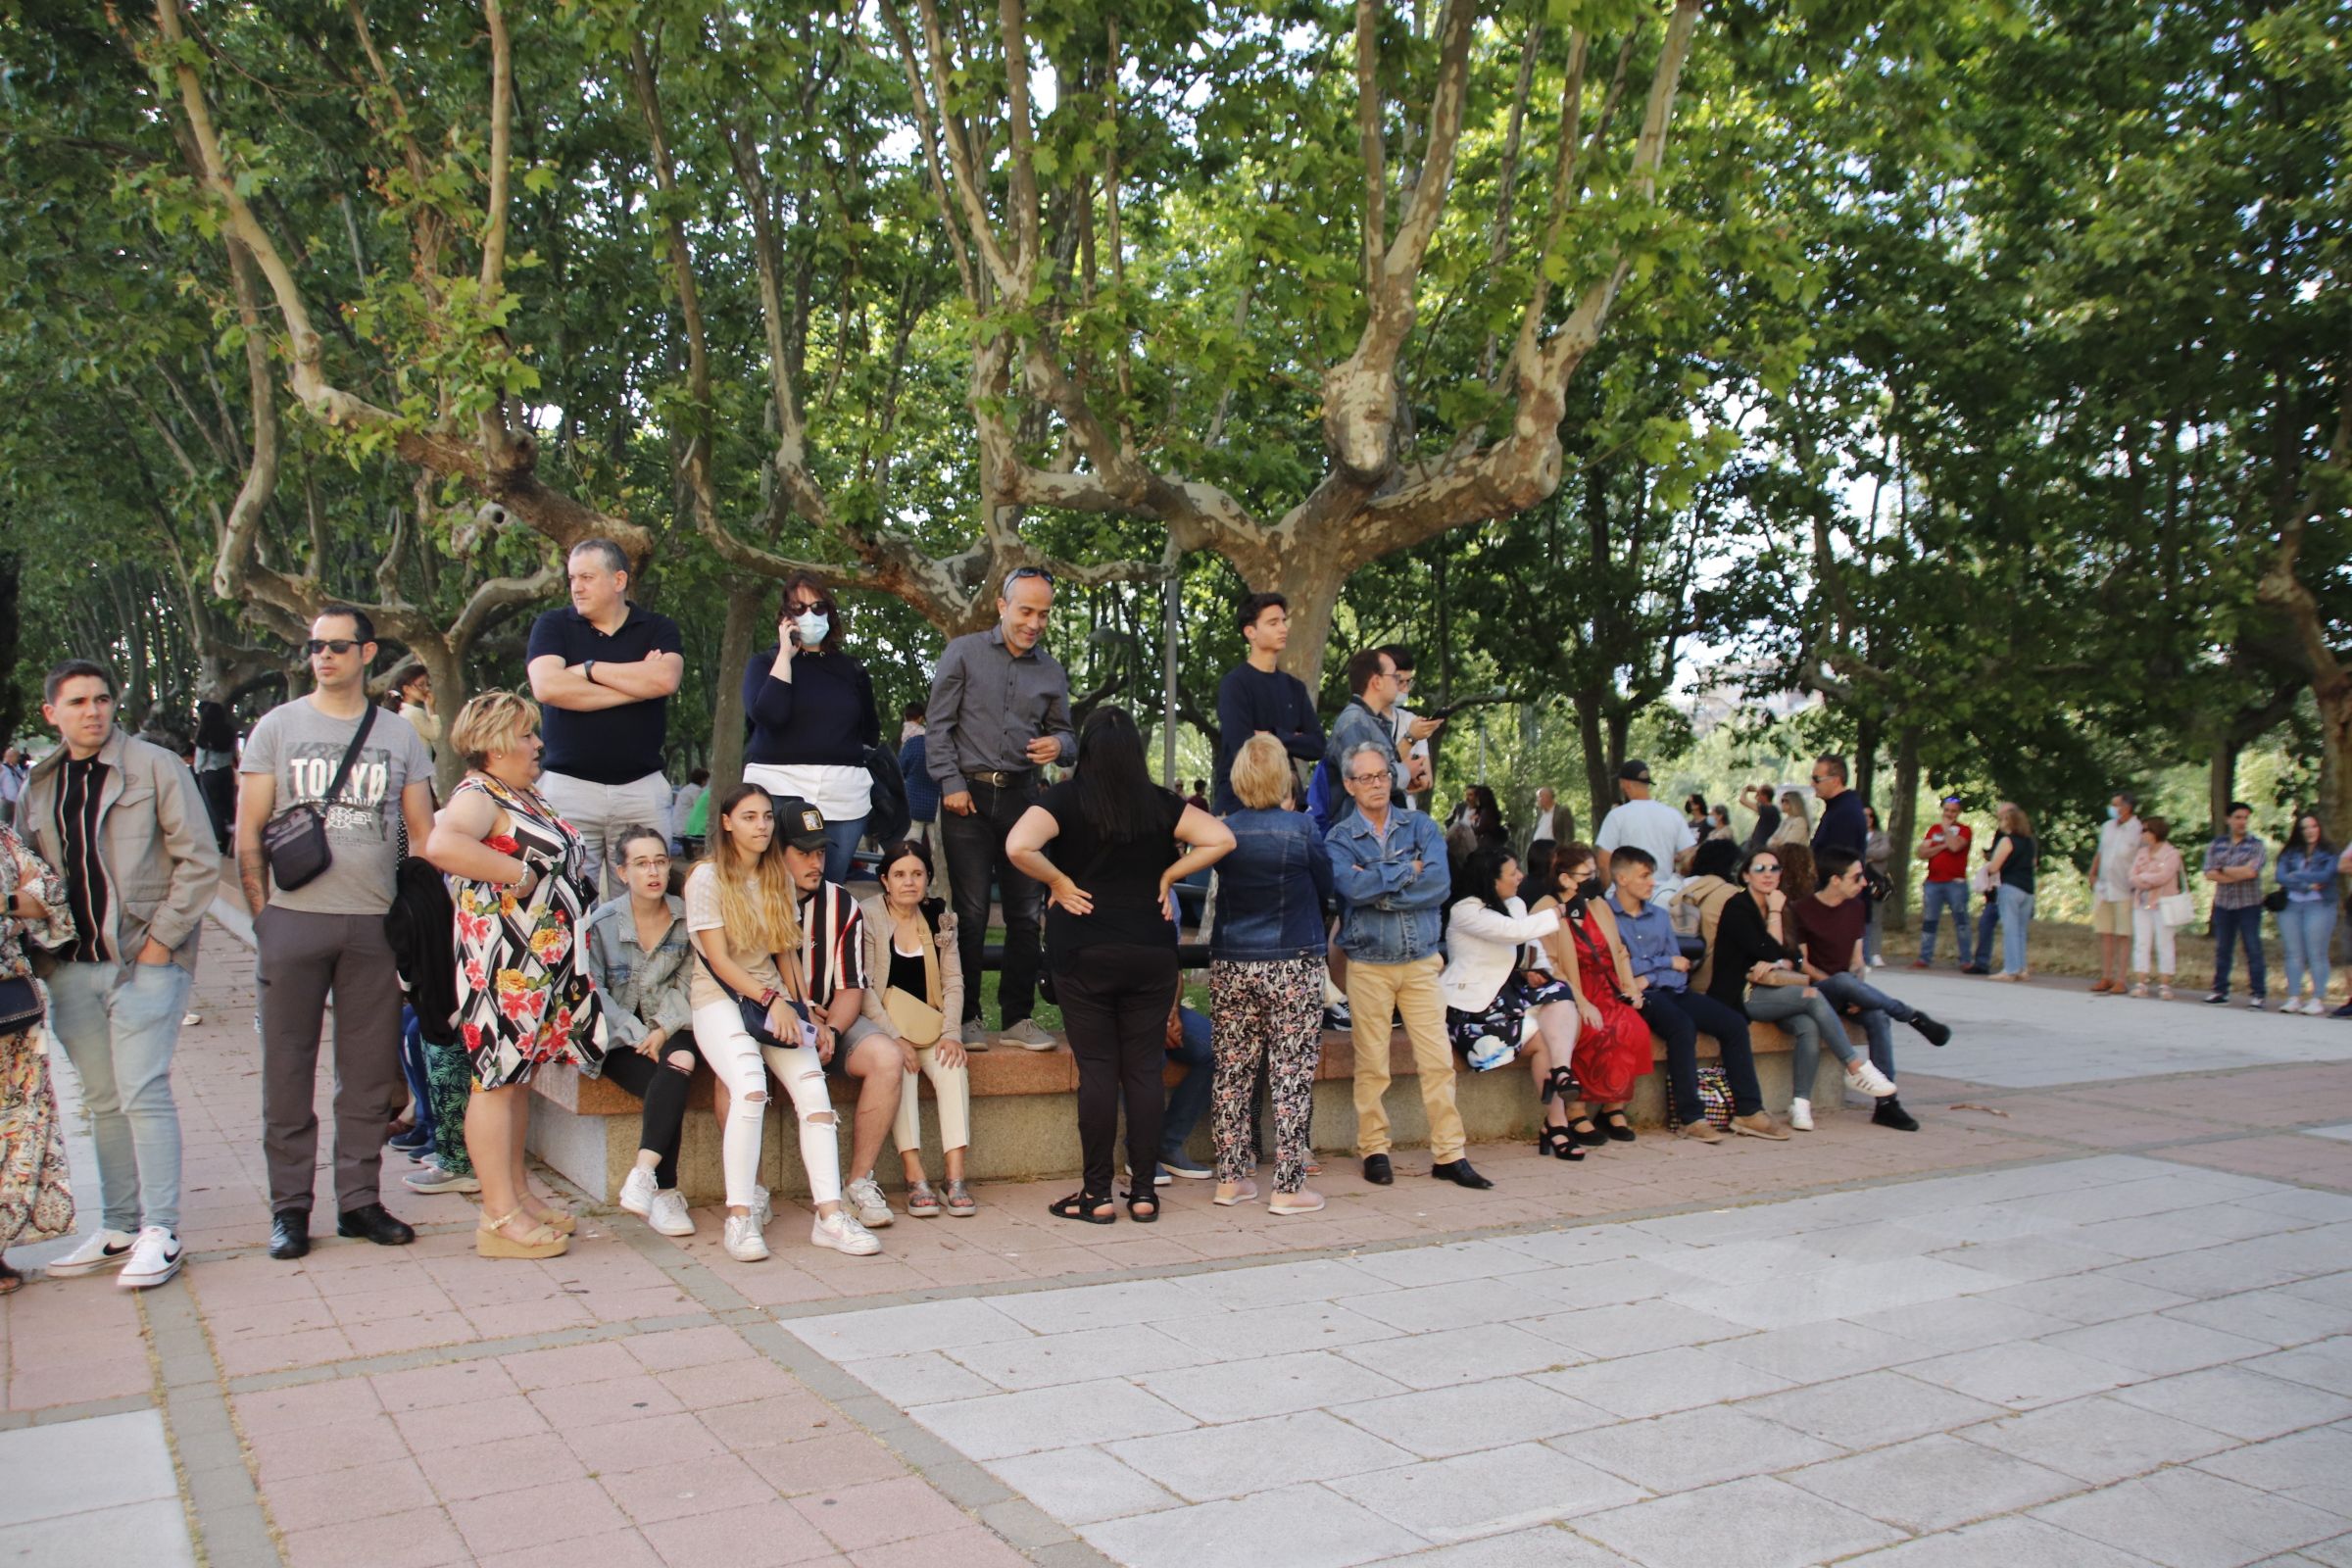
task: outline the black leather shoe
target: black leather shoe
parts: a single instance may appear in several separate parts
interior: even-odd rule
[[[270,1257],[280,1260],[292,1260],[304,1257],[311,1249],[308,1228],[309,1215],[305,1210],[287,1210],[273,1214],[269,1250]]]
[[[1950,1027],[1923,1013],[1915,1013],[1911,1026],[1934,1046],[1939,1048],[1945,1046],[1953,1035]]]
[[[1394,1184],[1394,1176],[1390,1157],[1385,1154],[1375,1154],[1363,1158],[1363,1176],[1366,1181],[1374,1185],[1387,1186]]]
[[[1451,1182],[1462,1187],[1477,1190],[1493,1189],[1494,1183],[1477,1172],[1464,1157],[1455,1161],[1432,1163],[1431,1175],[1437,1179]]]
[[[368,1240],[381,1246],[403,1246],[414,1242],[416,1234],[412,1227],[389,1213],[379,1202],[339,1212],[337,1234],[342,1237]]]

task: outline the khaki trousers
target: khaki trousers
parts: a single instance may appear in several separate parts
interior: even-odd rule
[[[1432,1158],[1440,1163],[1461,1159],[1464,1152],[1464,1129],[1455,1103],[1453,1055],[1444,1024],[1444,1005],[1439,983],[1444,959],[1433,954],[1404,964],[1374,964],[1352,959],[1347,969],[1347,992],[1356,1039],[1353,1095],[1358,1123],[1356,1150],[1359,1158],[1391,1151],[1390,1123],[1383,1101],[1391,1082],[1389,1019],[1400,1013],[1414,1058],[1429,1127]]]
[[[914,1047],[921,1076],[929,1076],[934,1089],[943,1152],[969,1147],[969,1084],[966,1066],[943,1066],[937,1058],[936,1046]],[[918,1073],[906,1072],[893,1131],[894,1142],[901,1152],[920,1153]]]

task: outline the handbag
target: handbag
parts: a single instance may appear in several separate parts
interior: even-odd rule
[[[292,891],[312,883],[332,865],[332,854],[326,830],[326,814],[340,797],[379,709],[370,703],[324,794],[318,803],[298,803],[265,823],[260,834],[265,859],[280,891]]]
[[[816,1047],[816,1033],[808,1003],[789,995],[789,978],[785,998],[799,1018],[800,1040],[789,1045],[771,1030],[768,1023],[768,1008],[757,999],[745,997],[725,982],[698,948],[696,957],[722,991],[736,1003],[744,1029],[753,1041],[763,1048],[793,1049],[797,1046]]]
[[[902,988],[891,986],[884,991],[883,1004],[892,1025],[906,1044],[919,1048],[935,1045],[944,1034],[944,1013]]]
[[[2288,906],[2289,900],[2287,890],[2281,887],[2273,889],[2262,901],[2262,908],[2273,913],[2283,912]]]

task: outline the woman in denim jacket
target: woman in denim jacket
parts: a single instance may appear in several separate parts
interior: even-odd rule
[[[1250,1113],[1259,1063],[1265,1062],[1275,1126],[1277,1174],[1268,1212],[1279,1215],[1314,1212],[1326,1200],[1303,1185],[1309,1151],[1314,1069],[1319,1061],[1326,946],[1325,906],[1333,891],[1328,856],[1309,816],[1288,808],[1293,778],[1285,748],[1263,732],[1242,745],[1231,770],[1231,782],[1243,808],[1225,819],[1237,842],[1220,866],[1220,916],[1213,935],[1209,972],[1214,1049],[1213,1118],[1219,1184],[1213,1202],[1231,1206],[1256,1198]]]
[[[2307,811],[2296,818],[2289,844],[2279,853],[2275,871],[2278,885],[2286,893],[2286,906],[2278,914],[2286,974],[2285,1013],[2325,1014],[2329,979],[2329,946],[2336,919],[2338,849],[2328,841],[2319,816]],[[2307,971],[2312,983],[2309,998],[2302,996],[2302,981]]]
[[[644,1219],[660,1234],[680,1238],[696,1232],[678,1184],[677,1161],[689,1086],[701,1059],[692,1039],[687,965],[690,952],[682,900],[667,893],[670,864],[666,836],[652,826],[631,826],[616,837],[624,892],[592,910],[586,926],[585,967],[605,998],[612,1048],[605,1057],[603,1077],[642,1099],[643,1110],[638,1155],[617,1196],[618,1206]]]

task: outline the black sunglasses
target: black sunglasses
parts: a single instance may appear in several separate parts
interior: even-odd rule
[[[321,639],[312,638],[305,645],[307,657],[316,657],[323,652],[339,657],[349,653],[363,645],[358,639]]]
[[[1004,580],[1006,587],[1016,581],[1026,578],[1038,578],[1051,586],[1055,582],[1051,569],[1036,565],[1023,565],[1015,568],[1008,573]]]

